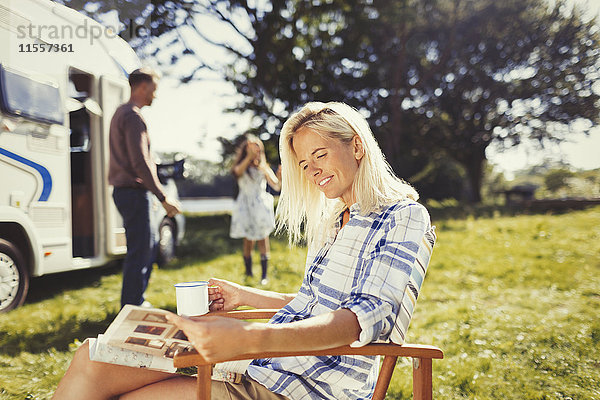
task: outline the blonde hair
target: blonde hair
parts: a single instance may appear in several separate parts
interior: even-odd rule
[[[379,209],[383,206],[392,204],[407,198],[418,200],[418,194],[410,185],[395,175],[375,139],[366,119],[355,109],[343,103],[335,102],[324,103],[320,102],[309,102],[284,123],[280,137],[279,146],[282,169],[282,187],[277,209],[278,231],[288,229],[291,244],[302,240],[302,225],[304,224],[306,239],[310,245],[323,244],[338,215],[347,206],[339,199],[329,199],[314,185],[309,182],[298,163],[293,147],[293,138],[302,127],[308,128],[325,138],[340,140],[349,146],[355,135],[361,139],[365,155],[361,159],[352,187],[362,215]]]

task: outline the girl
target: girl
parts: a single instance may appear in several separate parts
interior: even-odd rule
[[[230,233],[231,238],[243,238],[243,256],[245,267],[245,274],[249,277],[253,276],[252,269],[252,253],[254,242],[258,242],[262,272],[261,284],[267,284],[267,273],[269,254],[269,234],[275,229],[275,221],[273,207],[273,196],[265,191],[267,183],[276,191],[280,191],[280,180],[273,172],[267,163],[263,143],[256,136],[248,134],[239,147],[232,171],[237,180],[239,193],[236,199],[232,214]]]

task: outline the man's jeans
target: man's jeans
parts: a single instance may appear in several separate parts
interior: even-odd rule
[[[157,239],[156,229],[151,212],[152,202],[151,194],[147,190],[134,188],[114,187],[113,198],[116,206],[122,217],[126,235],[127,245],[127,253],[123,265],[123,280],[121,298],[121,308],[126,304],[142,305],[144,299],[144,293],[148,284],[155,258]]]

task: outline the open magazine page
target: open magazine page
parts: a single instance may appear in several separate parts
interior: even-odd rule
[[[166,320],[167,311],[153,308],[147,308],[126,304],[105,332],[96,338],[89,339],[90,359],[96,361],[104,362],[132,367],[145,368],[167,372],[181,372],[189,375],[190,371],[177,371],[173,364],[173,358],[177,352],[192,351],[193,347],[183,332],[175,326]],[[244,374],[251,360],[242,360],[216,364],[213,373],[213,379],[222,380],[230,380],[232,373]]]
[[[193,350],[193,347],[181,330],[166,320],[167,311],[159,309],[142,307],[130,305],[126,305],[111,324],[105,334],[106,343],[117,347],[158,357],[163,357],[172,360],[176,353]]]
[[[176,353],[182,351],[190,351],[194,349],[183,332],[173,325],[167,322],[165,310],[126,305],[119,313],[115,319],[110,325],[105,333],[90,339],[90,360],[141,368],[145,368],[167,372],[177,372],[173,364],[173,358]]]
[[[88,339],[90,344],[89,349],[90,360],[126,366],[140,368],[146,368],[166,372],[175,373],[176,369],[173,365],[172,359],[153,356],[149,354],[138,352],[107,344],[104,336],[102,334],[95,338]]]

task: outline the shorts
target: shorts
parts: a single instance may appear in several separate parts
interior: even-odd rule
[[[211,391],[211,400],[285,400],[287,397],[270,391],[265,387],[251,378],[245,375],[241,375],[241,379],[237,379],[238,383],[234,383],[226,381],[222,381],[212,380]]]

